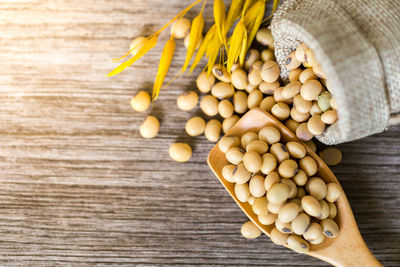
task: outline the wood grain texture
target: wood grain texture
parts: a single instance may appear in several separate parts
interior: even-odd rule
[[[104,265],[151,266],[179,265],[228,266],[327,266],[322,262],[274,245],[265,237],[250,241],[240,237],[240,227],[246,218],[208,168],[206,162],[207,153],[214,146],[203,137],[189,138],[184,132],[184,123],[196,112],[179,112],[175,103],[177,95],[186,90],[194,88],[194,76],[183,76],[162,92],[158,101],[145,115],[132,112],[129,103],[130,97],[140,89],[151,90],[163,44],[168,38],[167,32],[161,35],[159,44],[132,68],[114,78],[106,78],[105,74],[113,67],[110,59],[125,53],[133,37],[154,31],[187,5],[188,1],[134,0],[95,1],[59,0],[0,0],[0,235],[0,266]],[[344,152],[344,162],[333,169],[348,196],[361,232],[371,250],[385,266],[400,266],[400,127],[392,127],[387,132],[339,146]],[[168,157],[168,146],[176,140],[182,140],[194,145],[193,160],[184,164],[173,163]],[[161,130],[156,140],[144,140],[139,136],[138,127],[147,113],[161,118]],[[179,41],[168,80],[179,70],[185,55],[183,44]],[[212,21],[211,3],[206,8],[206,26]],[[188,16],[194,17],[201,7],[196,7]]]

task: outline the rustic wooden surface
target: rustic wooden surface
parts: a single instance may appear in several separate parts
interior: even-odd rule
[[[206,166],[206,155],[213,145],[202,138],[189,138],[183,131],[185,122],[193,113],[179,112],[174,101],[179,93],[194,88],[193,77],[184,76],[162,92],[158,102],[144,115],[132,111],[129,104],[130,97],[141,88],[150,91],[162,46],[168,37],[167,32],[160,37],[161,42],[133,68],[113,78],[106,78],[105,74],[113,67],[111,58],[124,54],[133,36],[153,32],[186,5],[189,1],[135,0],[94,1],[62,0],[0,0],[0,114],[1,120],[0,141],[0,266],[12,265],[35,266],[58,265],[104,265],[157,266],[161,265],[326,266],[325,263],[274,245],[265,236],[251,241],[241,238],[240,225],[247,220]],[[362,234],[371,250],[385,266],[400,266],[400,127],[393,127],[384,133],[339,146],[344,152],[343,164],[333,169],[348,195]],[[181,165],[168,159],[168,146],[176,140],[185,140],[194,146],[194,156],[190,162]],[[156,139],[144,140],[139,137],[138,127],[147,113],[154,114],[162,120],[161,131]],[[185,51],[180,41],[169,77],[173,77],[183,62]],[[211,2],[206,9],[208,27],[212,19]],[[199,11],[198,7],[188,14],[192,17]]]

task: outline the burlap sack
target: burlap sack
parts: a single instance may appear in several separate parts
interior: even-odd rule
[[[271,25],[271,30],[275,40],[275,51],[277,60],[282,70],[281,78],[286,79],[288,75],[288,71],[283,64],[288,54],[295,49],[302,40],[314,51],[317,61],[321,64],[331,88],[331,92],[337,100],[339,121],[330,127],[317,139],[327,144],[335,144],[353,140],[383,131],[389,124],[390,118],[400,111],[400,0],[286,0],[274,15]]]

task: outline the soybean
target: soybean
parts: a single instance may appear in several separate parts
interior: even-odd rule
[[[289,54],[284,63],[285,63],[286,68],[290,70],[297,68],[301,65],[301,62],[297,60],[295,53],[297,53],[294,51]]]
[[[335,204],[330,202],[329,204],[328,202],[329,208],[329,217],[330,219],[334,219],[336,217],[337,213],[337,208]]]
[[[282,206],[279,212],[278,217],[279,220],[284,223],[288,223],[293,221],[297,216],[299,212],[299,208],[297,204],[295,203],[286,203],[286,204]]]
[[[312,101],[310,101],[303,99],[301,95],[299,94],[293,98],[293,105],[299,112],[304,113],[308,113],[310,110],[312,106]]]
[[[334,202],[338,200],[343,193],[342,189],[340,185],[336,183],[329,183],[327,186],[326,200],[330,202]]]
[[[257,198],[256,198],[252,207],[253,212],[257,215],[266,214],[268,211],[267,205],[268,203],[267,199],[264,197],[259,197]]]
[[[302,169],[308,176],[312,176],[316,174],[317,170],[317,165],[314,159],[309,156],[306,156],[299,160],[299,165],[301,170]]]
[[[303,70],[300,75],[299,77],[299,81],[304,84],[306,81],[314,79],[312,80],[314,80],[318,78],[314,73],[312,68],[308,68],[304,70]]]
[[[321,116],[321,121],[327,124],[334,124],[337,120],[338,119],[337,115],[337,111],[335,110],[331,110],[324,112]]]
[[[262,161],[261,157],[257,152],[253,151],[248,151],[250,152],[246,152],[243,157],[243,162],[246,168],[249,172],[259,172],[262,165]]]
[[[192,154],[192,150],[190,146],[188,144],[184,143],[175,143],[171,145],[169,149],[169,154],[172,159],[178,162],[185,162],[189,160],[191,158]]]
[[[211,91],[212,86],[215,82],[215,78],[213,75],[209,74],[205,71],[204,71],[197,77],[196,82],[197,87],[201,93],[207,93]]]
[[[230,147],[226,153],[225,155],[227,160],[231,163],[237,165],[243,160],[243,158],[245,151],[242,149],[238,147]]]
[[[248,82],[249,80],[248,88],[246,88],[246,91],[250,93],[251,91],[255,89],[255,87],[259,85],[263,80],[261,76],[261,73],[263,64],[261,61],[257,61],[252,65],[250,66],[248,76]]]
[[[331,95],[329,92],[330,91],[324,91],[319,95],[317,100],[317,104],[320,110],[324,112],[329,110],[331,108],[330,104],[330,100],[332,96]]]
[[[260,236],[262,232],[259,229],[253,222],[249,221],[245,223],[244,223],[241,228],[241,232],[242,236],[248,239],[254,239]]]
[[[304,232],[303,237],[308,241],[312,241],[320,239],[323,234],[323,230],[320,224],[316,223],[317,222],[312,222],[309,226],[305,233]]]
[[[223,82],[228,83],[232,82],[231,81],[231,79],[230,75],[224,66],[217,64],[213,66],[212,71],[213,75],[218,79]]]
[[[255,140],[250,142],[249,142],[246,147],[246,151],[248,152],[250,151],[254,151],[261,155],[267,152],[268,150],[268,145],[266,142],[259,140]]]
[[[282,183],[278,183],[273,185],[272,186],[267,192],[267,199],[272,203],[273,203],[277,204],[287,200],[289,198],[289,194],[290,190],[288,186]]]
[[[276,221],[275,220],[275,225],[278,230],[283,233],[289,234],[293,232],[292,231],[291,224],[289,223],[285,223],[279,220],[279,215],[278,213],[278,217]]]
[[[233,179],[233,175],[236,170],[237,166],[232,164],[228,164],[230,165],[225,165],[222,170],[222,175],[225,180],[229,182],[233,183],[236,181]]]
[[[261,52],[261,60],[264,62],[268,60],[275,60],[275,56],[273,50],[269,49],[266,49]]]
[[[303,144],[300,143],[295,141],[290,141],[286,143],[286,147],[289,152],[290,156],[295,157],[293,158],[299,159],[303,158],[306,154],[306,150]]]
[[[235,194],[239,201],[243,202],[247,202],[250,196],[250,194],[249,187],[247,183],[243,183],[245,184],[235,184],[234,189]]]
[[[268,61],[265,61],[262,67],[261,73],[260,73],[263,80],[270,83],[274,82],[278,79],[280,74],[280,70],[279,67],[275,61],[271,60],[266,60]]]
[[[286,178],[290,178],[294,176],[297,172],[298,168],[297,162],[291,159],[285,159],[279,166],[278,171],[281,177]]]
[[[146,40],[146,37],[142,36],[139,36],[132,40],[129,47],[130,52],[132,55],[136,55],[140,50],[143,46]]]
[[[267,214],[262,214],[258,215],[258,220],[259,220],[261,224],[265,225],[269,225],[273,224],[276,220],[277,219],[277,215],[270,212],[265,213]]]
[[[292,98],[298,94],[299,94],[300,90],[301,86],[302,88],[302,83],[298,81],[293,81],[288,84],[283,88],[282,93],[281,93],[284,98],[288,99]]]
[[[189,91],[180,95],[177,99],[177,104],[178,108],[184,111],[188,111],[194,109],[196,106],[198,102],[198,98],[199,100],[197,93],[193,91]]]
[[[210,95],[205,95],[200,102],[200,108],[206,115],[210,116],[214,116],[218,114],[218,101],[214,96]]]
[[[276,81],[272,83],[263,82],[260,84],[259,85],[259,89],[262,93],[266,94],[271,95],[275,92],[274,91],[280,87],[280,83],[277,81]]]
[[[293,236],[293,235],[287,239],[288,247],[295,251],[299,253],[305,253],[309,251],[309,244],[303,239],[297,236]]]
[[[257,133],[249,131],[242,135],[241,140],[241,147],[244,149],[246,149],[247,145],[251,142],[259,139]]]
[[[221,101],[220,101],[218,105],[218,111],[222,118],[228,118],[232,116],[234,112],[234,108],[232,103],[229,100],[225,99]]]
[[[265,178],[264,182],[264,186],[267,191],[275,184],[279,183],[280,182],[280,178],[277,172],[270,172]]]
[[[245,113],[248,109],[247,101],[248,97],[246,93],[242,91],[240,91],[235,93],[233,99],[234,107],[234,111],[240,114],[241,114]]]
[[[268,96],[264,98],[261,102],[259,107],[264,110],[268,112],[271,112],[272,107],[276,104],[275,100],[273,96]]]
[[[230,117],[223,120],[222,125],[223,132],[226,133],[239,119],[240,118],[236,115],[234,115]]]
[[[329,216],[329,210],[330,212],[329,204],[324,200],[320,200],[319,203],[320,201],[321,209],[321,216],[317,219],[323,220],[328,218]]]
[[[222,82],[218,82],[212,87],[211,92],[213,96],[220,99],[229,98],[233,96],[234,94],[234,89],[230,83]]]
[[[297,127],[296,131],[296,135],[299,139],[303,141],[307,141],[311,140],[314,135],[308,130],[307,123],[302,123]]]
[[[320,200],[324,199],[327,194],[327,186],[326,184],[321,178],[317,177],[312,177],[308,182],[306,186],[306,190],[307,190],[309,194],[318,200]]]
[[[310,113],[309,112],[305,113],[300,112],[294,107],[293,107],[290,112],[290,115],[292,119],[300,123],[305,121],[310,117]]]
[[[204,131],[206,124],[204,119],[200,117],[196,116],[197,117],[192,117],[192,118],[188,120],[185,126],[185,130],[188,135],[192,136],[196,136],[201,135]]]
[[[320,135],[324,132],[326,124],[321,120],[321,116],[319,115],[314,115],[308,120],[307,125],[308,130],[314,135]]]
[[[211,142],[217,142],[220,137],[221,131],[222,126],[220,121],[215,119],[211,119],[213,120],[208,121],[205,127],[204,133],[206,138]]]
[[[236,69],[238,70],[233,71],[231,75],[231,77],[232,83],[235,88],[239,90],[243,90],[247,87],[248,83],[248,80],[247,75],[245,71],[241,69]]]
[[[296,81],[300,81],[299,80],[300,75],[303,70],[299,68],[294,68],[296,69],[292,69],[289,73],[289,76],[288,77],[290,82]]]
[[[284,202],[276,203],[268,202],[268,208],[269,212],[276,214],[278,214],[281,208],[286,202],[287,201],[282,201]]]
[[[293,181],[295,182],[297,186],[304,186],[307,182],[308,178],[306,174],[303,170],[299,169],[296,174],[296,175],[292,177]]]
[[[226,153],[230,147],[236,147],[240,145],[240,141],[238,137],[236,136],[226,136],[222,138],[218,144],[220,150],[224,153]]]
[[[323,229],[323,234],[329,238],[335,238],[339,233],[339,228],[335,221],[334,221],[331,219],[326,219],[321,222],[321,225]]]
[[[289,196],[287,196],[291,199],[296,197],[297,193],[297,187],[295,183],[290,179],[283,179],[282,178],[281,183],[287,185],[289,188]]]
[[[235,172],[233,175],[233,179],[234,179],[236,183],[241,184],[247,183],[250,178],[251,178],[251,174],[246,168],[243,163],[239,163]]]
[[[259,106],[261,102],[263,99],[263,95],[260,90],[253,90],[248,96],[247,101],[247,105],[249,109],[251,109]]]
[[[265,195],[266,191],[265,187],[264,186],[264,177],[260,175],[256,175],[250,179],[249,184],[249,189],[252,196],[257,197],[261,197]]]
[[[321,215],[321,206],[317,199],[314,198],[314,197],[307,195],[301,199],[301,201],[302,207],[305,212],[311,216],[316,217],[320,217]]]
[[[303,98],[304,99],[309,101],[316,100],[322,90],[322,86],[320,82],[314,79],[310,79],[310,80],[305,81],[300,90],[301,95]]]
[[[258,135],[259,139],[264,141],[271,145],[280,141],[281,137],[281,135],[278,129],[272,126],[265,126],[259,131]]]
[[[290,118],[285,121],[285,126],[290,130],[293,132],[296,132],[297,128],[300,124],[300,123]]]
[[[260,60],[260,52],[258,50],[254,49],[249,49],[245,57],[244,66],[245,69],[248,70],[249,70],[250,66],[252,66],[255,62]]]
[[[142,112],[149,108],[151,102],[151,98],[149,94],[148,93],[144,91],[139,91],[131,100],[131,106],[135,111]]]
[[[289,159],[290,156],[288,151],[285,145],[284,145],[280,143],[274,143],[270,148],[270,153],[272,153],[280,164],[282,162],[285,160]]]
[[[185,18],[180,18],[173,23],[170,29],[171,36],[172,36],[176,39],[182,39],[186,37],[189,34],[191,26],[191,22],[189,19]]]
[[[271,230],[270,237],[272,242],[278,245],[285,245],[287,244],[287,240],[289,236],[290,235],[280,232],[276,227]]]
[[[152,116],[147,116],[146,118],[139,128],[140,133],[143,138],[154,138],[157,134],[159,131],[160,125],[159,121],[156,117]]]
[[[307,229],[310,224],[310,216],[304,213],[299,213],[296,217],[291,223],[291,226],[294,233],[298,235],[303,235]]]
[[[263,29],[259,29],[256,34],[256,39],[259,43],[272,49],[274,48],[274,40],[270,30],[267,28],[261,28]]]

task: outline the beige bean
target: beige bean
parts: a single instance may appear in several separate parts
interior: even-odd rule
[[[300,140],[304,141],[308,141],[312,139],[314,135],[308,130],[307,123],[302,123],[297,127],[296,131],[296,135]]]
[[[277,103],[272,107],[271,112],[276,118],[280,120],[284,120],[288,118],[290,115],[290,109],[288,105],[284,103]]]
[[[291,235],[287,240],[288,246],[288,247],[298,253],[305,253],[309,251],[309,244],[303,239],[300,237]]]
[[[292,178],[294,182],[295,182],[297,186],[304,186],[307,182],[308,178],[306,174],[303,170],[299,169],[294,177]]]
[[[315,58],[315,56],[312,50],[311,49],[307,49],[305,50],[306,56],[306,63],[308,63],[308,65],[312,66],[312,67],[317,64],[318,64],[318,63]]]
[[[221,101],[220,101],[218,105],[218,111],[221,117],[224,118],[228,118],[232,116],[234,112],[234,108],[233,105],[229,100],[225,99]]]
[[[269,201],[276,204],[287,200],[289,197],[290,188],[285,184],[281,183],[277,183],[277,184],[272,185],[270,189],[267,192],[267,197],[268,201]]]
[[[248,83],[247,73],[243,70],[242,69],[238,69],[234,71],[233,71],[231,75],[232,84],[236,89],[243,90],[247,87]]]
[[[321,206],[321,217],[320,217],[317,219],[323,220],[327,219],[329,216],[329,210],[330,212],[329,204],[324,200],[320,200],[319,202]]]
[[[330,183],[327,185],[327,189],[326,200],[330,202],[335,202],[340,198],[343,193],[343,191],[340,185],[336,183]]]
[[[262,214],[258,215],[258,220],[259,220],[261,224],[266,225],[270,225],[274,223],[275,223],[276,219],[277,219],[277,215],[269,212],[265,214]]]
[[[264,62],[268,60],[275,60],[275,58],[274,51],[270,49],[264,49],[261,53],[261,60]]]
[[[319,109],[318,105],[316,101],[313,101],[313,103],[311,107],[309,113],[310,111],[311,116],[318,115],[322,114],[322,112],[320,108]]]
[[[309,101],[316,100],[322,90],[322,86],[320,82],[316,80],[312,79],[305,81],[300,90],[301,95],[303,98],[304,99]]]
[[[225,165],[222,170],[222,175],[225,180],[229,182],[233,183],[236,181],[233,179],[233,175],[236,170],[237,166],[232,164],[227,164],[229,165]]]
[[[241,148],[237,147],[230,147],[226,153],[225,155],[228,162],[233,163],[231,164],[237,165],[241,162],[242,162],[245,151]]]
[[[224,133],[226,133],[239,119],[240,118],[236,115],[234,115],[230,117],[223,120],[222,127]]]
[[[190,40],[190,34],[188,35],[184,38],[184,45],[186,49],[188,49]],[[195,49],[195,51],[196,49],[197,51],[200,46],[203,40],[203,36],[200,36],[200,40],[197,45]]]
[[[317,149],[317,148],[314,142],[310,140],[308,141],[305,142],[305,143],[308,148],[315,153]]]
[[[271,49],[275,48],[274,47],[274,40],[270,30],[267,28],[262,28],[258,30],[256,34],[256,40],[262,45],[267,46]]]
[[[251,109],[259,106],[261,102],[263,99],[263,94],[258,90],[253,90],[248,96],[247,101],[247,105],[249,109]]]
[[[290,158],[290,155],[285,145],[284,145],[280,143],[274,143],[270,148],[270,153],[274,155],[278,162],[280,163]]]
[[[306,50],[310,50],[309,49],[304,43],[302,43],[296,48],[295,53],[296,59],[301,62],[302,62],[302,63],[307,61],[306,58]]]
[[[225,136],[219,141],[218,145],[220,150],[224,153],[226,153],[230,147],[238,147],[240,144],[240,139],[236,136]]]
[[[300,68],[294,68],[296,69],[292,69],[289,73],[289,76],[288,77],[290,82],[296,81],[300,81],[299,80],[300,75],[303,70]]]
[[[337,106],[336,99],[337,98],[331,97],[330,101],[330,105],[333,109],[337,110]]]
[[[241,114],[245,113],[248,109],[247,102],[248,97],[246,93],[242,91],[240,91],[235,93],[233,98],[234,106],[234,111],[240,114]]]
[[[262,79],[267,82],[271,83],[276,81],[279,77],[280,73],[280,71],[279,67],[276,62],[272,60],[267,60],[269,61],[265,61],[262,67],[261,74]]]
[[[290,178],[294,176],[297,172],[298,168],[297,162],[291,159],[286,159],[279,165],[278,170],[280,176],[284,178]]]
[[[169,154],[172,159],[178,162],[185,162],[189,160],[191,158],[192,154],[192,150],[190,146],[188,144],[184,143],[175,143],[171,145],[169,149]]]
[[[310,115],[310,113],[309,112],[305,113],[300,112],[294,107],[293,107],[290,112],[290,117],[294,120],[300,123],[303,122],[304,122],[309,119]]]
[[[254,86],[258,86],[262,81],[261,73],[263,64],[261,61],[257,61],[252,65],[250,66],[248,76],[248,80],[250,85]],[[247,88],[245,90],[249,92]],[[250,92],[252,91],[251,89]]]
[[[258,140],[258,136],[257,133],[249,131],[242,135],[241,140],[241,147],[244,149],[246,149],[247,145],[251,142],[255,140]]]
[[[264,186],[264,177],[260,175],[255,175],[250,179],[249,184],[249,189],[252,196],[257,197],[261,197],[265,195],[266,191],[266,190]]]
[[[279,215],[278,213],[278,217],[275,222],[275,225],[278,230],[279,231],[283,233],[290,234],[292,233],[291,224],[289,223],[285,223],[279,220]]]
[[[213,96],[219,99],[229,98],[233,96],[235,91],[234,90],[234,89],[230,83],[222,82],[218,82],[212,87],[211,92]]]
[[[132,55],[136,55],[140,50],[143,46],[146,40],[146,37],[142,36],[139,36],[132,40],[129,47],[130,52]]]
[[[321,116],[321,120],[323,123],[330,124],[334,124],[337,120],[338,119],[336,110],[331,110],[324,112]]]
[[[330,100],[332,96],[331,95],[329,91],[324,91],[318,96],[317,100],[317,104],[320,110],[324,112],[329,110],[331,108],[330,104]]]
[[[327,191],[327,186],[325,182],[320,178],[318,177],[313,177],[307,182],[306,187],[306,189],[310,195],[317,199],[317,200],[321,200],[326,197]]]
[[[323,133],[325,129],[326,124],[321,120],[321,116],[319,115],[314,115],[308,120],[307,125],[309,131],[314,135],[319,135]]]
[[[291,227],[294,233],[298,235],[303,235],[307,229],[310,224],[310,216],[304,213],[299,213],[296,217],[291,223]]]
[[[200,102],[200,108],[203,112],[205,114],[209,116],[214,116],[218,114],[218,101],[214,96],[210,95],[207,95],[203,97]]]
[[[245,57],[245,60],[243,65],[246,70],[249,70],[250,66],[252,66],[255,62],[260,60],[260,52],[258,50],[254,49],[249,49]]]
[[[268,203],[267,199],[264,197],[259,197],[257,198],[256,198],[252,207],[253,212],[257,215],[266,214],[268,211],[267,205]]]
[[[217,142],[220,137],[221,131],[222,126],[220,121],[215,119],[211,119],[213,120],[208,121],[205,127],[204,134],[208,141],[213,142]]]
[[[231,82],[231,78],[229,73],[224,66],[217,64],[215,64],[212,69],[212,72],[215,77],[216,78],[222,82],[229,83]]]
[[[291,180],[293,179],[282,179],[281,182],[282,184],[286,184],[289,188],[289,198],[291,199],[296,197],[297,193],[297,188],[296,184]]]
[[[250,151],[254,151],[261,155],[267,152],[268,150],[268,145],[266,142],[259,140],[255,140],[250,142],[249,142],[246,147],[246,151],[248,152]]]
[[[254,239],[258,237],[263,233],[261,231],[253,222],[249,221],[245,223],[244,223],[241,228],[241,232],[242,236],[248,239]]]
[[[298,81],[295,81],[291,82],[284,87],[281,93],[283,97],[287,99],[292,98],[298,94],[299,94],[300,90],[301,86],[302,88],[302,83]]]
[[[321,225],[323,229],[323,233],[326,237],[331,238],[336,238],[339,233],[339,228],[335,221],[334,221],[331,219],[326,219],[321,222]]]
[[[280,178],[277,172],[270,172],[265,178],[264,182],[264,186],[267,191],[272,187],[272,185],[276,184],[280,182]]]
[[[328,203],[329,207],[329,217],[330,219],[334,219],[336,217],[337,213],[337,208],[335,204],[335,203],[330,202]]]
[[[248,205],[252,205],[250,206],[254,205],[255,197],[254,196],[250,196],[247,202],[250,204]]]
[[[292,199],[291,199],[287,202],[291,203],[295,203],[297,206],[298,204],[299,212],[302,212],[301,199],[299,198],[294,198]],[[297,193],[296,196],[297,197]]]
[[[282,206],[278,214],[278,218],[281,222],[286,223],[292,222],[297,216],[299,212],[299,208],[297,204],[295,203],[286,203],[286,204]]]
[[[260,85],[259,83],[259,90],[264,94],[273,95],[274,91],[280,87],[280,85],[279,81],[276,81],[272,83],[268,83],[263,81]]]
[[[289,105],[290,104],[294,101],[293,100],[292,98],[288,99],[284,98],[282,95],[282,93],[283,87],[280,87],[274,91],[273,94],[274,98],[277,103],[284,103]]]
[[[323,243],[324,239],[325,241],[325,236],[321,236],[320,238],[315,240],[309,241],[310,244],[317,245]]]
[[[271,112],[272,107],[276,104],[275,100],[273,96],[268,96],[264,98],[261,102],[259,107],[264,110],[268,112]]]
[[[290,235],[280,232],[276,227],[271,230],[270,237],[272,242],[278,245],[285,245],[287,244],[287,240],[289,236]]]
[[[320,239],[323,234],[323,229],[319,223],[313,222],[309,225],[309,227],[308,228],[303,235],[304,238],[308,241],[312,241]]]
[[[286,68],[289,70],[295,69],[299,67],[300,66],[302,62],[298,61],[295,54],[297,52],[293,51],[287,57],[284,63],[285,63]]]
[[[286,147],[289,152],[290,155],[294,158],[299,159],[303,158],[306,154],[306,150],[304,146],[304,145],[299,142],[295,141],[290,141],[286,143]]]
[[[314,80],[318,79],[318,78],[314,73],[312,68],[308,68],[304,70],[303,70],[300,75],[299,77],[299,81],[304,84],[306,81],[310,80]]]
[[[235,194],[237,198],[240,202],[247,202],[250,196],[249,185],[246,183],[242,184],[235,184],[234,189]]]
[[[196,106],[198,102],[198,98],[199,100],[197,93],[193,91],[189,91],[180,95],[177,99],[177,104],[178,108],[184,111],[188,111],[194,109]]]
[[[268,202],[268,207],[267,205],[269,212],[270,212],[274,214],[278,214],[281,208],[286,202],[287,201],[284,201],[280,203],[276,203]]]
[[[233,175],[233,179],[234,179],[236,183],[241,184],[247,183],[251,177],[251,173],[247,170],[243,163],[239,163],[237,166],[237,168]]]
[[[281,135],[278,129],[273,126],[266,126],[261,129],[260,130],[258,135],[259,139],[266,142],[271,145],[280,141],[281,137]]]
[[[176,39],[182,39],[189,35],[191,26],[191,22],[189,19],[185,18],[181,18],[177,20],[171,25],[170,32],[171,36],[172,36]]]
[[[316,174],[318,168],[316,163],[314,159],[309,156],[306,156],[299,160],[299,165],[301,170],[302,169],[308,176],[312,176]]]
[[[285,126],[291,131],[295,133],[297,129],[297,128],[300,124],[300,123],[290,118],[285,121]]]
[[[262,159],[260,155],[257,152],[253,151],[248,151],[250,152],[246,152],[243,157],[243,162],[246,168],[249,172],[259,172],[262,165]]]
[[[204,119],[198,116],[194,117],[193,117],[186,122],[185,129],[186,133],[191,136],[196,136],[201,135],[204,131],[206,124]]]
[[[147,110],[150,105],[151,101],[151,97],[150,96],[147,92],[143,91],[139,91],[131,100],[131,106],[135,111],[142,112],[146,110]]]
[[[245,90],[247,93],[250,93],[254,90],[258,89],[258,85],[252,85],[249,81],[249,83]],[[251,75],[247,76],[250,77],[250,76]],[[249,79],[250,81],[250,78]]]
[[[308,101],[302,98],[303,97],[299,94],[293,98],[293,104],[294,106],[299,112],[304,113],[308,113],[310,110],[312,106],[312,101]]]
[[[268,174],[274,170],[276,169],[277,163],[275,156],[270,153],[266,153],[262,155],[262,164],[260,169],[262,173],[267,174]]]
[[[327,78],[325,72],[323,70],[321,65],[319,64],[317,64],[313,66],[313,71],[318,77],[322,79],[326,79]]]
[[[201,74],[197,77],[196,82],[197,87],[201,93],[207,93],[211,91],[211,89],[215,82],[215,78],[213,75],[209,74],[205,71],[204,71],[200,73]]]
[[[316,217],[320,217],[321,215],[321,206],[318,200],[311,196],[307,195],[301,199],[301,201],[302,207],[305,212],[311,216]]]
[[[241,68],[240,64],[238,63],[234,63],[232,66],[230,72],[231,70],[231,73],[240,68]]]
[[[159,132],[160,126],[159,120],[154,116],[147,116],[143,123],[140,125],[139,129],[140,135],[144,138],[154,138],[157,134]]]

